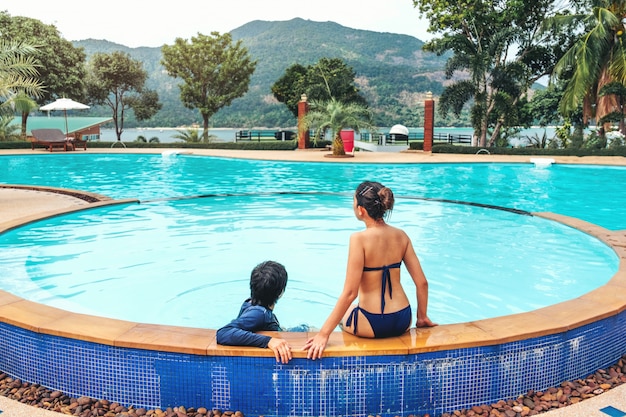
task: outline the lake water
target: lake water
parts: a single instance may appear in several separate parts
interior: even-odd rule
[[[122,134],[122,140],[126,142],[132,142],[136,140],[138,136],[143,136],[148,140],[154,137],[158,137],[161,143],[173,143],[181,140],[174,137],[182,132],[186,132],[187,128],[134,128],[132,129],[125,129]],[[237,130],[261,130],[263,129],[240,128],[211,128],[208,133],[215,136],[217,141],[224,142],[234,142]],[[551,127],[546,128],[534,127],[533,128],[525,129],[520,132],[520,136],[532,136],[537,135],[541,138],[545,130],[549,139],[554,136],[555,129]],[[456,135],[472,135],[473,129],[468,127],[462,128],[450,128],[442,127],[440,128],[435,128],[434,133],[443,135],[447,134]],[[112,129],[101,129],[101,140],[107,142],[116,141],[115,131]],[[423,132],[423,128],[409,128],[409,133],[419,132]],[[390,129],[388,126],[379,128],[380,133],[387,133]],[[296,131],[297,127],[286,127],[282,130],[287,130]],[[354,138],[359,139],[358,133]],[[268,130],[279,130],[277,128]],[[201,132],[203,129],[197,129]]]

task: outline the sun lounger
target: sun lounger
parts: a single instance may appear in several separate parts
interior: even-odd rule
[[[73,148],[75,150],[79,147],[83,147],[84,150],[88,149],[87,148],[87,141],[82,139],[78,135],[73,137],[68,137],[69,142],[70,141]]]
[[[51,153],[54,148],[63,148],[64,151],[75,150],[75,145],[82,145],[86,151],[86,141],[69,138],[59,129],[34,129],[31,131],[33,138],[30,145],[34,151],[36,145],[40,145],[46,147]]]

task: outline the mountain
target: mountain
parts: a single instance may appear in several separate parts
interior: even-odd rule
[[[321,57],[340,58],[355,70],[357,84],[376,115],[378,126],[389,126],[398,123],[414,126],[421,125],[421,105],[427,90],[439,95],[443,90],[445,58],[422,51],[423,42],[416,38],[406,35],[351,29],[332,22],[317,22],[296,18],[288,21],[252,21],[230,32],[235,41],[240,40],[257,64],[247,94],[213,116],[211,122],[214,127],[262,127],[295,126],[296,120],[283,104],[276,102],[271,92],[271,86],[290,65],[297,63],[304,65],[315,64]],[[142,61],[149,76],[146,86],[158,92],[164,108],[151,120],[141,126],[169,126],[190,125],[201,121],[198,111],[184,108],[179,99],[178,81],[168,76],[160,64],[161,52],[159,47],[131,48],[104,40],[90,39],[72,42],[75,46],[84,48],[88,58],[95,52],[109,53],[118,50],[130,54],[134,59]],[[134,123],[129,119],[127,126],[132,127]]]

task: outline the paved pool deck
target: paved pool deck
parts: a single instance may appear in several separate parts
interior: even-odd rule
[[[389,153],[357,152],[353,158],[327,158],[328,151],[311,150],[283,151],[244,151],[222,150],[179,150],[183,153],[231,158],[261,159],[266,160],[359,163],[448,163],[487,162],[512,162],[529,163],[531,158],[542,158],[553,159],[556,163],[579,164],[616,165],[626,166],[626,158],[620,157],[543,157],[488,155],[455,155],[414,152]],[[77,209],[90,204],[79,198],[65,194],[25,188],[0,188],[0,217],[3,222],[13,222],[17,225],[46,213],[54,213],[60,210]],[[561,409],[549,411],[540,415],[547,417],[626,417],[626,383],[595,397]],[[61,413],[36,408],[0,395],[0,417],[56,417]],[[105,149],[87,149],[87,153],[162,153],[169,150],[159,149],[125,149],[121,148]],[[27,150],[0,150],[0,155],[17,154],[49,154],[43,149]]]

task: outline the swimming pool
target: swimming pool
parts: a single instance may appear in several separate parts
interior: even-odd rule
[[[290,274],[290,284],[276,311],[284,328],[320,327],[341,291],[349,234],[362,227],[351,211],[351,192],[334,192],[367,178],[378,178],[386,184],[392,183],[399,200],[389,222],[409,232],[430,282],[429,315],[440,324],[464,322],[529,311],[579,296],[606,283],[617,270],[617,257],[606,245],[577,230],[514,210],[498,210],[481,205],[452,204],[450,200],[487,202],[494,205],[537,210],[538,203],[547,193],[553,200],[560,183],[550,184],[547,180],[559,167],[541,170],[525,164],[498,165],[406,166],[371,166],[303,164],[179,156],[167,158],[157,155],[94,156],[63,157],[28,157],[34,160],[20,166],[18,159],[6,163],[15,183],[56,184],[125,198],[134,197],[144,201],[141,205],[114,206],[76,213],[32,224],[4,234],[0,240],[0,275],[14,277],[3,282],[1,288],[26,299],[71,311],[139,322],[217,329],[237,315],[241,301],[247,296],[249,272],[254,265],[268,258],[284,263]],[[485,198],[465,183],[484,176],[499,193],[484,189]],[[558,175],[567,184],[575,183],[575,168]],[[414,293],[414,284],[405,270],[402,277],[408,294]],[[505,190],[515,182],[533,191],[510,193]],[[36,175],[45,163],[47,171],[64,175]],[[202,307],[211,298],[212,314],[208,315]],[[571,202],[571,193],[564,187],[562,200]],[[610,176],[624,172],[609,167]]]
[[[576,379],[612,363],[626,351],[626,305],[623,300],[626,289],[626,275],[621,261],[619,272],[604,286],[572,301],[526,313],[426,329],[414,329],[399,338],[369,341],[338,333],[333,334],[326,356],[320,361],[307,361],[297,349],[289,365],[280,365],[263,349],[215,346],[214,331],[140,324],[67,313],[24,301],[0,291],[0,369],[25,381],[32,381],[77,396],[87,396],[147,407],[189,406],[225,409],[240,409],[252,415],[282,416],[305,415],[404,416],[428,413],[432,415],[515,397],[529,389],[542,390],[568,379]],[[623,261],[626,257],[626,238],[621,231],[614,232],[581,222],[548,213],[544,216],[586,232],[611,246]],[[296,346],[303,344],[307,334],[283,334]],[[349,178],[356,186],[360,178]],[[621,188],[609,186],[605,190],[616,190]],[[356,166],[344,172],[361,169]],[[211,304],[205,310],[211,315]]]
[[[250,160],[184,155],[171,156],[128,154],[69,154],[0,156],[0,183],[27,184],[79,189],[102,194],[114,198],[134,198],[144,201],[163,198],[225,193],[304,192],[342,192],[351,193],[362,180],[373,178],[392,188],[397,195],[473,202],[534,212],[547,211],[583,219],[611,230],[626,229],[626,209],[623,185],[626,181],[626,168],[613,166],[569,165],[556,164],[548,168],[536,168],[532,163],[408,164],[335,164]]]
[[[14,279],[2,281],[0,288],[29,300],[76,312],[139,322],[206,328],[219,328],[236,316],[242,301],[249,293],[249,274],[253,266],[268,258],[284,263],[290,275],[286,294],[277,305],[276,312],[285,329],[321,327],[342,288],[349,234],[362,227],[351,211],[351,195],[316,194],[275,194],[189,199],[108,207],[76,213],[27,225],[0,236],[0,275]],[[429,316],[440,324],[463,322],[529,311],[577,297],[606,283],[617,270],[617,257],[609,247],[588,235],[563,225],[533,216],[473,206],[399,198],[390,221],[405,230],[413,240],[430,283]],[[405,269],[402,282],[408,294],[415,294],[415,287]],[[203,307],[209,299],[212,307],[210,316]]]

